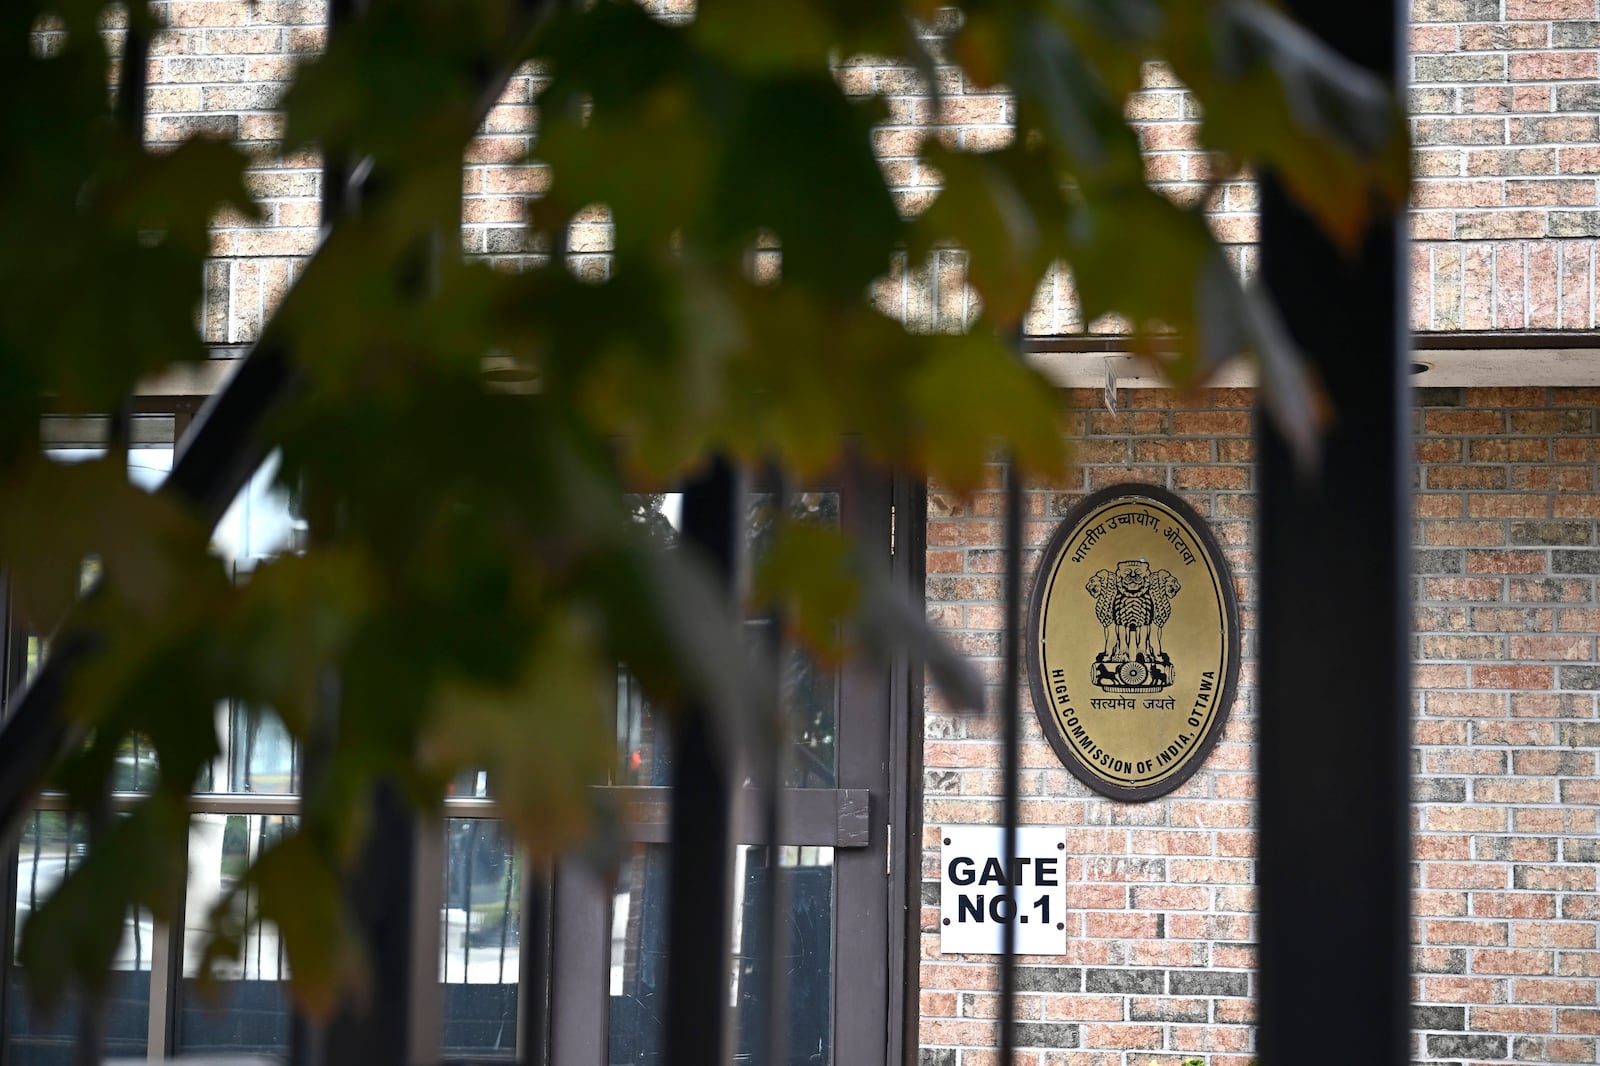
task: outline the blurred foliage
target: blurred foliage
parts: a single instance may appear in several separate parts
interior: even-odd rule
[[[97,0],[17,0],[0,6],[0,242],[0,551],[22,616],[45,633],[64,615],[84,559],[99,558],[103,576],[66,623],[97,638],[66,699],[80,738],[53,773],[81,809],[96,804],[134,735],[160,768],[145,799],[98,834],[87,858],[24,930],[22,953],[40,1003],[57,1002],[70,980],[102,981],[130,906],[169,920],[183,880],[184,797],[218,750],[213,707],[224,698],[275,708],[298,741],[328,732],[330,678],[337,678],[337,727],[297,831],[265,850],[218,911],[220,952],[257,918],[280,926],[301,1004],[321,1013],[362,982],[362,955],[334,887],[359,848],[373,779],[387,776],[429,805],[466,766],[488,767],[506,818],[538,853],[573,846],[601,819],[587,788],[611,765],[608,691],[620,662],[668,712],[695,696],[736,743],[773,732],[748,725],[775,712],[761,666],[742,655],[738,613],[661,526],[659,495],[718,452],[802,484],[841,465],[841,438],[851,433],[855,457],[975,487],[999,444],[1036,478],[1063,470],[1055,392],[1013,352],[1025,311],[1051,263],[1070,267],[1088,319],[1119,313],[1143,339],[1174,331],[1188,342],[1164,357],[1177,384],[1192,384],[1241,350],[1264,362],[1269,404],[1300,441],[1310,439],[1314,395],[1259,292],[1237,282],[1200,211],[1149,190],[1136,134],[1123,117],[1150,61],[1165,60],[1197,95],[1218,179],[1270,167],[1340,240],[1355,240],[1374,204],[1398,201],[1404,179],[1403,127],[1387,95],[1258,0],[972,0],[961,15],[922,0],[707,0],[687,23],[670,26],[619,0],[561,6],[503,0],[384,0],[334,34],[326,52],[301,64],[285,99],[287,145],[347,163],[359,189],[267,329],[306,379],[266,430],[312,526],[312,547],[232,583],[208,548],[208,525],[169,495],[128,487],[119,455],[66,468],[42,460],[38,426],[46,412],[112,412],[151,371],[205,356],[194,328],[209,224],[222,207],[250,213],[239,150],[210,140],[159,151],[143,145],[115,106],[121,10]],[[866,548],[825,527],[778,523],[754,590],[820,655],[914,641],[960,700],[976,692]],[[944,178],[932,207],[910,219],[897,211],[870,143],[884,103],[842,93],[832,67],[862,53],[900,56],[928,76],[948,61],[970,85],[1005,85],[1015,94],[1016,134],[1005,148],[971,154],[930,139],[923,156]],[[534,159],[550,167],[550,192],[529,206],[539,266],[510,275],[444,252],[458,245],[462,154],[507,74],[528,60],[544,72]],[[964,249],[982,313],[962,335],[918,335],[873,307],[868,291],[896,261],[949,247]],[[615,223],[615,249],[603,278],[575,275],[562,254],[572,218],[601,206]]]

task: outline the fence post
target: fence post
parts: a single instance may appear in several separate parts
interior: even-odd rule
[[[1320,373],[1334,414],[1317,464],[1303,469],[1264,417],[1260,426],[1259,668],[1260,858],[1259,1054],[1264,1063],[1328,1066],[1353,1060],[1385,1066],[1409,1063],[1409,495],[1410,491],[1403,212],[1382,204],[1358,249],[1339,250],[1269,174],[1262,179],[1261,272],[1296,341]],[[1288,12],[1351,61],[1395,86],[1402,53],[1403,12],[1390,2],[1337,4],[1290,0]]]
[[[690,705],[675,720],[671,734],[672,776],[667,974],[664,1049],[666,1066],[721,1066],[728,1058],[728,994],[730,955],[732,760],[727,738],[716,737],[707,709]],[[685,488],[683,504],[683,541],[704,553],[731,598],[742,539],[740,478],[729,462],[719,459]],[[736,646],[728,655],[743,654]]]

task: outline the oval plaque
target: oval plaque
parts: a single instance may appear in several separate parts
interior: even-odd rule
[[[1031,602],[1029,670],[1036,712],[1044,733],[1069,771],[1098,792],[1121,800],[1149,800],[1173,790],[1197,770],[1220,735],[1234,697],[1240,656],[1237,608],[1230,572],[1210,531],[1188,505],[1167,490],[1128,483],[1096,492],[1078,505],[1053,535],[1041,562]]]

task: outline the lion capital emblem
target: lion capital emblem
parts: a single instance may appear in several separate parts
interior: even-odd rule
[[[1178,580],[1166,569],[1152,571],[1146,559],[1120,561],[1114,571],[1103,569],[1093,574],[1084,587],[1095,600],[1095,615],[1104,632],[1104,650],[1096,656],[1092,677],[1097,687],[1118,693],[1157,692],[1173,684],[1173,663],[1162,647],[1162,630],[1171,617],[1172,601],[1182,588]]]

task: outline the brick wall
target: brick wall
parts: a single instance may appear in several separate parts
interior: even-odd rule
[[[1597,68],[1600,28],[1595,0],[1413,0],[1410,110],[1415,144],[1413,326],[1430,330],[1586,329],[1595,326],[1595,237],[1600,235],[1595,176],[1600,173],[1600,72]]]
[[[1413,324],[1423,330],[1588,329],[1596,322],[1594,237],[1600,233],[1596,180],[1600,172],[1599,0],[1413,0],[1411,106],[1416,153]],[[282,157],[279,99],[296,60],[323,47],[326,0],[159,0],[169,29],[158,37],[150,63],[148,136],[163,144],[194,133],[237,139],[257,160],[249,185],[267,210],[262,225],[219,219],[203,314],[204,336],[215,344],[243,344],[253,340],[315,242],[319,189],[314,157]],[[918,146],[931,135],[972,151],[998,146],[1010,138],[1011,104],[1005,93],[972,87],[953,66],[938,68],[944,101],[937,113],[913,69],[884,58],[858,57],[842,64],[838,78],[849,93],[881,95],[891,116],[874,136],[886,173],[903,208],[913,211],[933,198],[936,176],[917,162]],[[547,186],[546,169],[525,160],[536,144],[536,75],[525,70],[509,86],[464,165],[463,245],[466,252],[514,265],[531,261],[524,240],[524,200]],[[1140,128],[1152,184],[1183,201],[1199,198],[1211,176],[1208,158],[1195,151],[1196,107],[1180,85],[1155,67],[1128,110]],[[957,255],[944,253],[930,263],[898,265],[879,291],[887,306],[915,325],[959,325],[972,312]],[[1244,272],[1252,268],[1256,200],[1253,186],[1241,180],[1223,185],[1211,201],[1213,227]],[[1045,280],[1027,326],[1036,335],[1084,331],[1069,275],[1058,271]],[[573,242],[581,271],[603,273],[609,237],[603,216],[583,220]],[[667,19],[691,18],[694,0],[648,0],[646,6]]]
[[[258,225],[228,214],[218,219],[212,233],[213,260],[207,265],[201,317],[202,339],[215,344],[243,344],[252,341],[291,283],[302,260],[315,246],[319,216],[319,160],[309,156],[286,157],[281,153],[282,115],[277,108],[297,60],[320,49],[325,41],[325,0],[169,0],[151,5],[167,27],[153,39],[148,67],[146,138],[152,144],[174,144],[192,135],[223,137],[235,141],[253,160],[246,186],[261,206],[263,217]]]
[[[1483,389],[1418,391],[1416,827],[1416,999],[1419,1061],[1595,1062],[1600,1019],[1596,886],[1600,667],[1594,642],[1600,630],[1596,407],[1600,390]],[[1095,797],[1060,765],[1025,704],[1022,813],[1025,822],[1067,826],[1069,937],[1066,957],[1022,960],[1019,1040],[1028,1050],[1022,1063],[1138,1064],[1204,1057],[1214,1064],[1246,1063],[1253,1056],[1254,818],[1254,585],[1249,392],[1218,389],[1193,402],[1165,392],[1123,390],[1119,414],[1106,414],[1093,393],[1075,394],[1065,429],[1076,441],[1081,470],[1073,489],[1030,492],[1028,580],[1049,533],[1084,491],[1124,480],[1159,483],[1180,493],[1208,518],[1232,566],[1240,596],[1246,655],[1238,699],[1222,740],[1198,773],[1166,799],[1130,806]],[[926,711],[921,1026],[923,1064],[986,1064],[995,1039],[996,971],[987,959],[938,955],[938,826],[999,821],[997,719],[950,714],[933,694]],[[927,598],[930,617],[998,679],[999,489],[966,499],[930,492]]]

